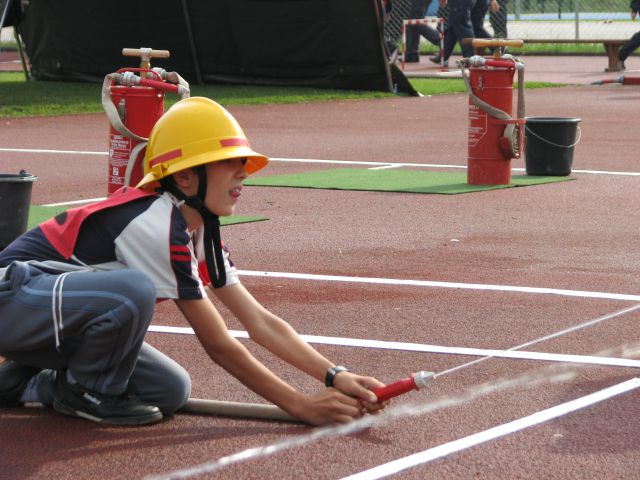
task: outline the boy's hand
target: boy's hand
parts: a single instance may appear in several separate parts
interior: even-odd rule
[[[334,381],[334,387],[326,389],[314,395],[307,396],[304,403],[300,405],[299,411],[290,413],[312,425],[323,425],[341,423],[347,423],[361,417],[367,413],[375,414],[388,405],[388,401],[378,403],[376,397],[370,389],[385,385],[374,378],[357,375],[344,371],[336,374]]]
[[[338,373],[334,380],[334,387],[343,393],[359,400],[362,409],[362,413],[377,413],[388,405],[388,401],[379,403],[375,395],[370,389],[384,386],[383,383],[372,377],[368,377],[357,375],[347,371]]]
[[[291,412],[293,415],[310,424],[318,426],[322,425],[342,423],[347,423],[361,417],[363,413],[361,403],[355,398],[346,395],[333,388],[328,388],[314,395],[310,395],[306,397],[304,402],[300,404],[298,412]]]

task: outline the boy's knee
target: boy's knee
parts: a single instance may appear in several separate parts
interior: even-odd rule
[[[155,286],[150,278],[146,273],[133,269],[127,271],[126,275],[122,275],[122,287],[124,291],[142,300],[150,300],[155,303],[156,291]]]
[[[182,371],[174,372],[173,376],[167,379],[165,386],[165,391],[164,398],[161,404],[157,405],[161,410],[163,414],[168,415],[173,414],[185,405],[191,393],[191,380],[189,374],[183,369]]]
[[[145,273],[135,270],[126,270],[119,273],[117,280],[119,293],[125,296],[135,305],[141,317],[150,319],[154,311],[156,299],[156,290],[155,286],[151,280]]]

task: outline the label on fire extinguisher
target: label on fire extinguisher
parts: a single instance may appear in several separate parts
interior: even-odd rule
[[[131,140],[121,135],[114,135],[112,134],[110,138],[109,158],[110,174],[109,183],[113,185],[123,185],[126,168],[130,157],[131,147]]]
[[[470,104],[469,109],[469,119],[468,142],[469,146],[476,146],[487,133],[487,113],[473,104]]]

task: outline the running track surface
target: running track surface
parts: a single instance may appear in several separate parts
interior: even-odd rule
[[[270,221],[226,227],[222,232],[238,267],[246,272],[241,279],[261,302],[291,323],[302,334],[337,338],[336,345],[320,343],[315,346],[335,362],[390,382],[418,370],[441,372],[483,356],[461,355],[457,347],[500,351],[614,313],[599,323],[529,347],[527,359],[493,358],[435,379],[428,389],[397,398],[393,408],[416,404],[433,410],[425,414],[396,418],[352,434],[333,436],[263,457],[234,463],[216,472],[195,477],[243,479],[282,478],[338,479],[361,473],[357,478],[510,478],[635,478],[640,470],[638,367],[551,362],[541,353],[622,358],[620,347],[637,343],[638,311],[616,314],[638,303],[638,142],[633,134],[640,94],[632,87],[584,85],[527,91],[527,115],[581,117],[582,138],[575,150],[573,170],[637,173],[624,175],[575,172],[575,181],[454,196],[245,187],[237,214],[269,216]],[[105,427],[60,416],[36,407],[0,412],[0,478],[141,478],[185,469],[253,448],[293,439],[305,440],[314,430],[302,425],[182,414],[153,426],[138,428]],[[256,150],[279,159],[310,159],[465,166],[466,160],[467,101],[464,95],[434,97],[231,108]],[[3,174],[24,168],[39,176],[32,198],[35,205],[101,197],[106,189],[106,121],[101,114],[72,117],[0,120],[0,167]],[[207,359],[193,335],[149,332],[147,340],[179,361],[193,376],[193,397],[260,403],[264,402]],[[270,368],[301,390],[312,392],[323,387],[242,340]],[[342,165],[274,160],[264,173],[270,175],[338,167]],[[187,327],[172,304],[160,304],[152,326]],[[481,394],[477,386],[508,378],[516,384]],[[366,347],[342,346],[349,339],[388,341]],[[31,153],[6,149],[78,150],[85,153]],[[329,280],[323,276],[378,278],[387,282]],[[393,341],[442,347],[408,351]],[[300,273],[289,279],[261,272]],[[231,329],[242,330],[234,319],[227,317]],[[410,286],[397,280],[424,281]],[[537,287],[533,291],[506,287]]]

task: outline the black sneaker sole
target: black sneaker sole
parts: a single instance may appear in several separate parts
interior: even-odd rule
[[[98,417],[82,411],[77,410],[57,400],[55,400],[52,407],[58,412],[68,416],[89,420],[98,423],[120,425],[145,425],[159,422],[163,417],[162,413],[158,412],[143,416],[115,417]]]

